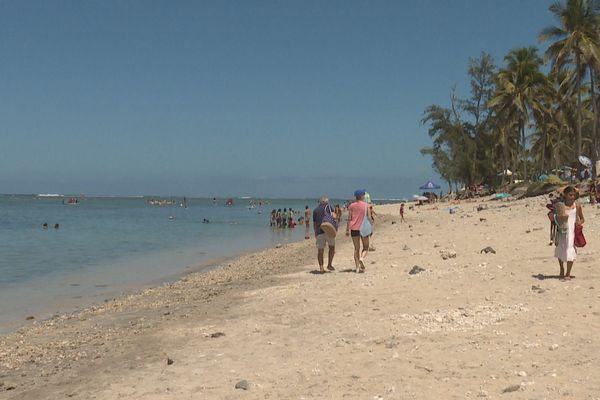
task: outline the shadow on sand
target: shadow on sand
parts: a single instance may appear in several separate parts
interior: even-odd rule
[[[541,274],[533,275],[531,276],[539,280],[554,279],[560,279],[560,276],[558,275],[546,275],[539,273]]]
[[[332,272],[330,271],[322,271],[315,269],[316,270],[312,270],[308,273],[316,275],[320,275]]]

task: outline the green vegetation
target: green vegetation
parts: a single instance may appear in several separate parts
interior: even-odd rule
[[[454,88],[450,96],[450,108],[434,105],[426,108],[422,121],[427,127],[433,146],[421,149],[422,154],[431,156],[434,170],[452,186],[486,183],[496,187],[516,178],[524,180],[557,170],[564,165],[575,165],[578,155],[585,155],[591,158],[593,166],[598,158],[598,114],[600,63],[600,0],[568,0],[555,2],[548,9],[556,17],[557,25],[542,29],[538,39],[542,43],[549,43],[543,61],[536,47],[521,47],[510,50],[504,58],[504,67],[498,68],[489,54],[482,53],[478,59],[470,59],[468,73],[471,85],[470,97],[463,99],[457,97]],[[543,62],[551,64],[547,74],[542,71]]]

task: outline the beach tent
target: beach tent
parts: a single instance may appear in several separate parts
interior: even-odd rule
[[[424,185],[420,186],[419,189],[424,190],[440,189],[440,186],[430,181],[427,181]]]
[[[413,199],[417,201],[425,201],[430,200],[427,197],[418,195],[413,195]]]

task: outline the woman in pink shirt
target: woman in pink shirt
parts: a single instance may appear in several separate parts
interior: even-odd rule
[[[353,192],[356,199],[348,208],[349,212],[346,235],[352,237],[354,248],[354,259],[356,268],[356,272],[365,273],[365,267],[364,260],[368,253],[369,247],[369,241],[370,233],[364,236],[361,233],[361,227],[366,216],[372,226],[373,218],[371,210],[367,203],[363,200],[366,190],[360,189]],[[362,252],[360,249],[361,240],[362,242]]]

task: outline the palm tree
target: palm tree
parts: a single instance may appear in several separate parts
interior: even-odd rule
[[[600,51],[598,41],[598,30],[600,26],[600,0],[568,0],[564,6],[559,0],[552,4],[549,9],[557,18],[561,22],[559,27],[554,26],[545,28],[540,34],[538,39],[542,42],[550,40],[555,40],[548,48],[545,53],[545,58],[552,60],[552,74],[556,73],[570,64],[574,64],[576,74],[577,112],[577,155],[581,155],[582,145],[582,115],[581,84],[588,66],[600,60]],[[593,73],[591,67],[589,73]]]
[[[524,171],[524,179],[527,180],[527,147],[525,129],[529,120],[530,112],[542,107],[539,100],[541,95],[548,86],[546,77],[540,70],[542,59],[538,56],[536,47],[524,47],[510,50],[505,59],[506,67],[499,72],[497,78],[497,91],[488,105],[496,110],[497,114],[510,118],[514,117],[517,121],[521,147],[521,159]]]
[[[507,171],[511,170],[515,173],[516,169],[512,165],[516,165],[519,151],[518,124],[515,118],[507,114],[495,114],[491,121],[493,129],[493,134],[491,139],[492,157],[495,162],[495,171],[501,170],[500,174],[502,177],[502,185],[506,184]],[[511,183],[514,175],[511,175]]]
[[[544,87],[540,87],[538,98],[532,113],[535,123],[534,141],[532,144],[532,154],[535,161],[539,161],[539,170],[541,175],[546,170],[546,166],[551,164],[552,150],[550,144],[552,141],[551,135],[557,132],[556,114],[557,106],[558,93],[559,88],[552,77],[547,77]]]

